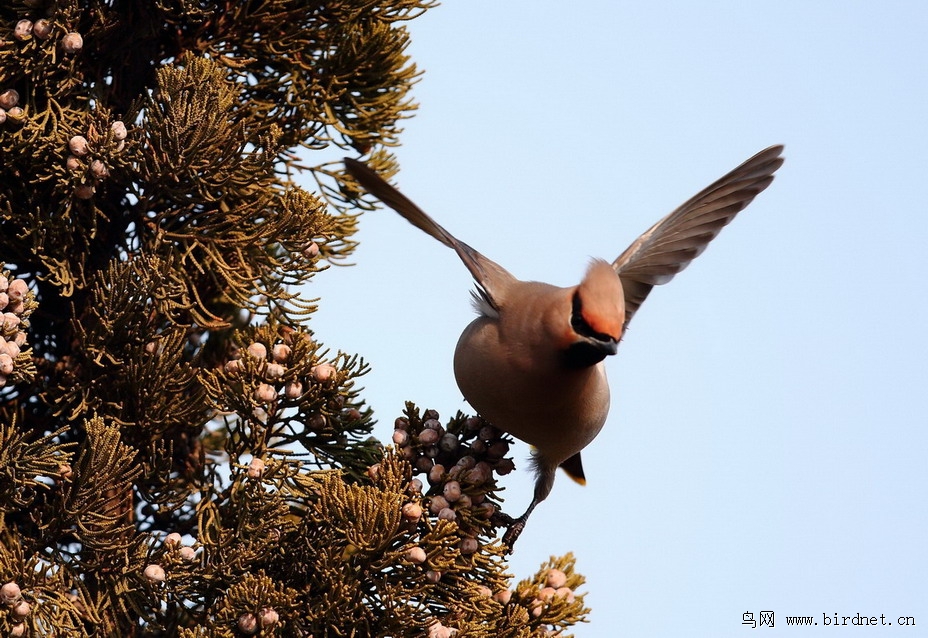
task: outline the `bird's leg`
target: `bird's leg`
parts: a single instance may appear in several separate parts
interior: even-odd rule
[[[498,518],[509,527],[501,540],[509,547],[509,553],[513,551],[514,544],[523,531],[530,515],[537,505],[547,497],[552,489],[557,468],[557,464],[547,463],[540,453],[536,453],[533,462],[536,473],[536,481],[533,499],[525,512],[519,517],[515,519],[505,514],[500,514]]]
[[[504,544],[508,546],[508,553],[512,553],[516,541],[524,529],[529,516],[538,503],[537,499],[533,499],[528,508],[521,516],[515,519],[504,514],[508,528],[502,539]]]

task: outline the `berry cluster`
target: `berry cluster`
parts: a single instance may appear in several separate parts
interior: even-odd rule
[[[24,321],[35,307],[34,297],[23,279],[9,279],[6,273],[0,275],[0,387],[5,386],[11,377],[15,380],[28,375],[22,367],[32,362],[27,355],[20,356],[26,345],[27,335],[23,329],[26,325]]]
[[[164,542],[165,546],[178,552],[179,557],[185,561],[191,562],[195,559],[196,553],[195,548],[183,544],[181,535],[173,531],[172,533],[168,534]]]
[[[566,586],[567,580],[567,575],[561,570],[552,568],[548,570],[545,579],[545,584],[531,600],[528,605],[530,613],[536,618],[542,615],[546,608],[556,599],[564,600],[568,603],[572,603],[575,599],[575,595],[572,589]],[[509,592],[499,592],[497,596],[503,595]]]
[[[116,120],[110,125],[110,135],[104,138],[98,134],[95,129],[88,131],[88,136],[80,135],[72,136],[68,141],[68,148],[69,154],[66,158],[65,163],[66,168],[77,178],[73,194],[80,199],[89,199],[96,193],[96,188],[102,180],[109,176],[109,169],[99,153],[94,153],[94,145],[100,142],[111,144],[116,152],[121,151],[124,147],[128,132],[124,122]]]
[[[268,407],[277,403],[281,396],[286,400],[297,401],[305,395],[309,384],[334,384],[338,382],[338,369],[330,363],[318,363],[310,368],[308,375],[287,379],[287,364],[291,363],[292,347],[285,343],[276,343],[270,349],[263,343],[257,341],[248,345],[243,351],[239,351],[224,366],[226,373],[244,373],[250,370],[260,379],[253,392],[253,397],[258,403]],[[326,416],[315,413],[306,424],[308,429],[316,431],[323,429],[327,423]],[[345,417],[350,421],[360,420],[363,414],[356,408],[350,408]]]
[[[417,414],[396,418],[392,439],[401,457],[412,464],[414,474],[425,474],[432,488],[431,509],[435,515],[446,509],[470,508],[484,503],[486,495],[497,487],[492,474],[506,475],[514,469],[512,458],[506,458],[512,439],[479,417],[456,418],[449,422],[447,429],[441,425],[437,411],[429,409],[420,420]],[[445,517],[454,520],[447,512]]]
[[[21,589],[17,583],[13,582],[6,582],[0,589],[0,601],[9,611],[12,627],[9,634],[11,636],[24,636],[26,632],[26,627],[23,621],[32,613],[32,605],[23,598]]]
[[[22,120],[25,116],[25,111],[19,106],[20,94],[14,89],[8,89],[0,92],[0,124],[3,124],[9,118],[17,122]]]
[[[241,615],[238,619],[237,626],[240,632],[246,635],[252,635],[257,633],[263,629],[270,629],[279,623],[279,613],[274,609],[269,607],[261,610],[260,614],[246,613]]]
[[[22,19],[16,22],[12,29],[13,38],[17,41],[25,43],[32,41],[46,41],[53,37],[56,30],[62,34],[57,44],[64,55],[73,55],[79,52],[83,47],[83,39],[80,33],[65,30],[46,18],[41,18],[34,21],[27,19]],[[26,116],[26,112],[19,104],[19,93],[13,89],[8,89],[0,92],[0,125],[8,120],[15,122],[22,122]]]
[[[562,598],[568,602],[574,602],[574,591],[566,586],[566,575],[563,571],[556,569],[549,569],[546,578],[546,584],[530,599],[528,606],[534,617],[540,616],[545,606],[556,597]],[[512,590],[505,589],[500,591],[493,595],[494,599],[504,605],[510,603],[514,594]]]
[[[51,38],[57,26],[51,21],[44,17],[34,21],[27,19],[20,19],[13,28],[13,35],[15,39],[24,42],[36,38],[43,41]],[[83,47],[83,38],[80,33],[72,31],[65,31],[59,27],[58,31],[63,32],[58,43],[62,51],[68,55],[77,54]]]
[[[177,564],[176,558],[180,558],[182,562],[191,563],[196,559],[196,550],[190,546],[184,545],[180,534],[174,532],[169,534],[165,537],[164,544],[167,554],[164,558],[169,567]],[[167,574],[165,569],[162,564],[154,563],[150,563],[144,569],[142,573],[147,582],[154,586],[167,581]]]
[[[437,621],[428,627],[428,638],[450,638],[454,636],[458,633],[458,629],[444,625],[440,622]]]
[[[482,533],[492,533],[490,520],[498,510],[498,504],[493,502],[497,488],[494,473],[503,475],[515,469],[511,458],[506,458],[511,440],[496,428],[479,418],[458,416],[443,427],[435,410],[426,410],[420,419],[419,412],[410,406],[405,417],[396,418],[392,440],[400,456],[412,465],[414,475],[425,475],[429,485],[427,495],[423,497],[423,482],[418,478],[412,478],[408,490],[411,500],[402,506],[402,515],[409,526],[415,526],[423,515],[423,508],[438,519],[455,522],[463,534],[458,549],[465,556],[475,554],[480,547],[477,537]],[[408,562],[420,564],[426,561],[425,551],[413,545],[405,551]],[[433,583],[441,579],[441,572],[428,571],[425,578]]]

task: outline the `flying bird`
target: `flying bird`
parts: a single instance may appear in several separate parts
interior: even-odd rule
[[[654,286],[667,283],[703,251],[711,240],[772,181],[774,172],[783,164],[781,144],[760,152],[700,192],[648,229],[612,262],[593,260],[579,285],[563,288],[539,282],[518,280],[501,266],[455,237],[366,165],[347,157],[345,167],[358,183],[417,227],[455,251],[475,279],[474,303],[478,316],[463,331],[454,353],[454,374],[460,390],[474,409],[488,422],[534,447],[533,464],[536,477],[533,500],[519,518],[503,517],[508,528],[503,540],[511,550],[534,508],[550,494],[558,466],[580,483],[585,483],[580,453],[600,432],[609,411],[610,395],[603,360],[616,352],[625,329]]]

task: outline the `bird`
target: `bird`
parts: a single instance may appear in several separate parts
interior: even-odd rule
[[[775,171],[783,164],[783,145],[775,145],[761,151],[695,195],[644,232],[614,260],[593,259],[578,286],[560,287],[536,281],[520,281],[505,269],[450,233],[364,162],[345,157],[345,168],[357,183],[418,228],[455,251],[475,280],[474,306],[478,316],[464,330],[457,343],[453,359],[454,377],[466,401],[490,424],[531,445],[535,481],[533,497],[526,511],[517,518],[502,514],[499,522],[507,527],[503,540],[510,552],[536,506],[547,498],[553,487],[558,466],[579,483],[586,484],[580,452],[599,434],[610,408],[610,390],[604,364],[606,357],[616,354],[626,328],[654,286],[667,283],[695,259],[731,220],[773,182]]]

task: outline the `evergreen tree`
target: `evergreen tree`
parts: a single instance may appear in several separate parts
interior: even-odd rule
[[[441,424],[437,413],[408,404],[388,447],[370,437],[373,420],[355,385],[368,368],[360,357],[328,349],[306,325],[315,308],[299,287],[351,252],[358,210],[372,207],[339,163],[304,159],[358,151],[387,176],[398,170],[388,149],[398,143],[399,123],[416,108],[408,94],[419,73],[404,53],[409,37],[402,24],[432,7],[430,0],[16,0],[0,7],[0,342],[0,633],[11,636],[534,636],[561,631],[586,618],[571,557],[553,558],[532,577],[512,586],[493,516],[499,506],[496,476],[512,469],[508,438],[475,416],[457,415]],[[298,173],[313,175],[318,195],[295,185]]]

